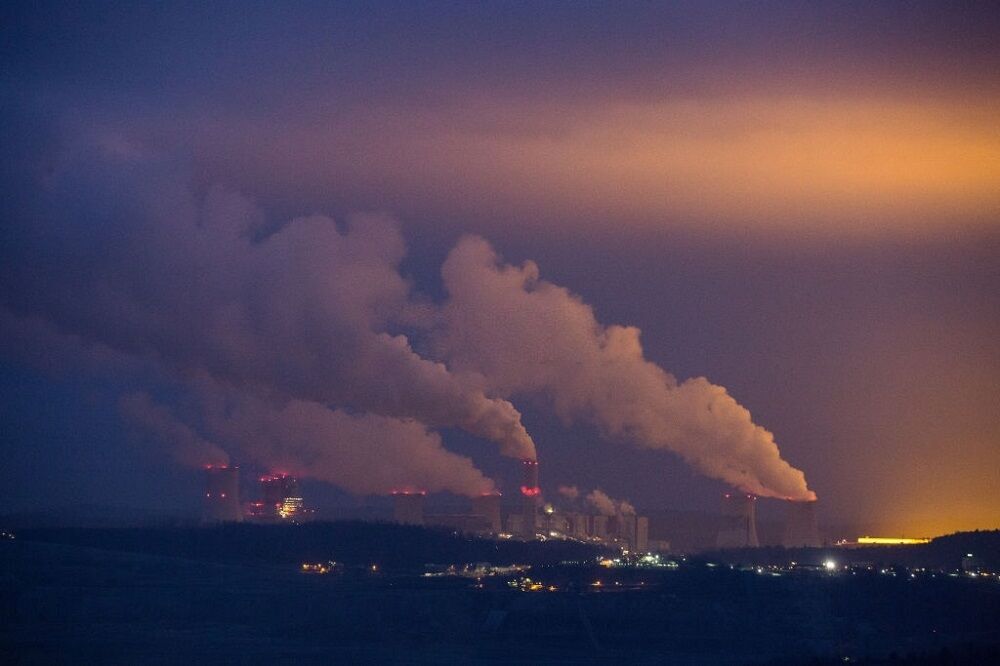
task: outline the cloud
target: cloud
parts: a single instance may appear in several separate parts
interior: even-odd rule
[[[395,223],[383,217],[354,218],[345,229],[320,215],[295,219],[267,235],[260,211],[244,197],[216,187],[199,199],[179,174],[134,152],[98,150],[73,156],[52,178],[51,204],[40,219],[24,220],[19,246],[10,252],[2,295],[7,308],[18,316],[39,318],[58,331],[132,356],[154,360],[177,379],[203,372],[221,383],[253,393],[350,407],[364,412],[420,421],[434,427],[458,427],[498,443],[506,455],[534,458],[534,446],[511,403],[487,397],[475,383],[416,353],[401,330],[419,321],[422,309],[410,299],[410,286],[397,270],[406,248]]]
[[[595,489],[586,495],[586,500],[599,514],[609,516],[614,516],[635,515],[635,509],[632,504],[624,500],[615,500],[599,489]]]
[[[477,469],[469,458],[445,450],[440,435],[413,419],[399,419],[373,414],[354,414],[307,401],[293,400],[277,404],[200,382],[197,391],[207,431],[226,446],[243,457],[266,467],[332,483],[355,494],[386,494],[395,488],[413,486],[430,492],[445,491],[471,496],[495,491],[495,484]]]
[[[804,499],[812,497],[802,473],[782,459],[773,438],[723,388],[698,377],[681,383],[644,358],[637,328],[600,325],[590,307],[567,290],[540,279],[537,265],[503,266],[487,242],[471,236],[460,241],[441,268],[448,299],[438,307],[417,295],[399,270],[406,248],[396,223],[383,216],[357,216],[344,225],[322,215],[295,218],[275,228],[246,197],[217,187],[197,197],[178,168],[103,140],[94,148],[70,154],[49,181],[48,205],[20,229],[5,268],[2,294],[7,310],[90,346],[155,363],[170,380],[189,387],[205,380],[238,397],[238,404],[271,405],[270,418],[251,419],[246,409],[238,410],[254,459],[290,465],[308,460],[327,477],[365,492],[401,481],[393,466],[407,468],[426,487],[477,492],[490,484],[465,458],[450,457],[428,428],[457,427],[497,443],[508,457],[535,458],[534,445],[509,398],[543,396],[564,421],[583,419],[597,424],[609,439],[674,452],[703,473],[756,494]],[[351,455],[334,441],[328,458],[320,457],[321,426],[344,432],[366,452],[380,449],[360,434],[366,429],[410,443],[394,455]],[[170,425],[169,412],[133,400],[129,413],[190,447],[194,434]],[[370,484],[331,472],[339,464],[358,470],[365,461]],[[436,360],[416,353],[410,334],[437,354]],[[440,474],[431,474],[420,455],[441,465]],[[285,450],[286,437],[266,433],[288,433],[299,445]]]
[[[559,494],[566,498],[570,500],[575,500],[579,497],[580,493],[576,486],[572,486],[560,485],[557,490]]]
[[[590,307],[566,289],[540,279],[538,267],[530,261],[519,267],[502,264],[486,240],[467,236],[452,251],[442,269],[448,295],[438,332],[439,350],[458,371],[481,373],[489,389],[507,397],[543,395],[564,421],[585,420],[597,424],[612,441],[630,441],[642,447],[672,451],[703,473],[755,494],[800,499],[814,498],[802,473],[782,459],[772,434],[752,421],[749,411],[740,405],[722,388],[701,377],[681,382],[644,358],[637,327],[601,326]]]

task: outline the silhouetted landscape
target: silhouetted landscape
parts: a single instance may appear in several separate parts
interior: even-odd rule
[[[169,663],[190,662],[289,663],[293,662],[566,663],[621,661],[685,663],[901,663],[924,664],[984,662],[1000,657],[995,629],[1000,619],[1000,580],[961,573],[960,551],[976,548],[979,570],[996,561],[1000,532],[956,534],[906,549],[893,548],[723,551],[685,558],[628,561],[609,551],[574,542],[493,540],[422,527],[347,522],[304,525],[226,525],[202,528],[24,529],[1,542],[3,650],[23,663]],[[836,572],[821,566],[830,556],[838,559]],[[869,563],[893,563],[889,570]]]
[[[4,0],[0,11],[0,665],[295,664],[1000,664],[1000,131],[1000,2],[738,0],[212,0]]]

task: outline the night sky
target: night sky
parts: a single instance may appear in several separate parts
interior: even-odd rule
[[[62,3],[7,3],[0,11],[0,126],[4,157],[0,164],[0,503],[15,511],[93,504],[182,512],[196,502],[199,465],[230,460],[250,470],[288,470],[311,480],[314,496],[343,503],[409,486],[459,494],[517,488],[518,463],[535,444],[547,496],[561,484],[601,490],[644,508],[715,510],[719,494],[733,485],[776,498],[817,493],[823,522],[863,524],[910,536],[1000,526],[1000,12],[993,3],[211,3]]]

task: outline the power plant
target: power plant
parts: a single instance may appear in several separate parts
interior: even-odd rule
[[[243,517],[239,496],[239,481],[238,468],[227,466],[208,466],[205,470],[205,493],[203,509],[203,522],[209,523],[226,522],[239,522]]]
[[[260,499],[249,502],[245,507],[245,516],[247,520],[266,523],[283,522],[303,522],[315,518],[315,509],[306,507],[296,478],[286,473],[264,475],[259,478]]]
[[[408,489],[392,491],[392,520],[398,524],[440,526],[467,533],[526,539],[570,539],[617,545],[634,552],[646,552],[651,547],[660,550],[670,547],[659,532],[651,543],[649,517],[637,515],[627,502],[612,502],[608,505],[595,505],[598,511],[584,509],[571,497],[569,511],[542,501],[537,460],[522,460],[519,491],[509,504],[503,504],[500,492],[487,492],[471,498],[467,511],[428,513],[425,508],[427,492]],[[205,524],[246,520],[261,523],[303,522],[314,517],[316,511],[305,506],[298,479],[284,472],[259,476],[259,498],[241,505],[238,468],[231,466],[210,466],[205,469],[205,485],[202,519]],[[755,548],[761,545],[757,524],[757,497],[743,492],[729,492],[722,497],[719,528],[715,535],[715,548]],[[816,501],[785,500],[785,524],[766,523],[763,527],[769,543],[779,543],[786,548],[817,547],[822,545],[817,524]]]
[[[757,497],[753,495],[740,493],[726,493],[722,499],[722,520],[716,542],[717,548],[754,548],[760,546],[756,525],[756,507]]]
[[[631,512],[614,515],[592,515],[579,511],[564,512],[547,503],[543,504],[538,472],[538,461],[524,459],[521,463],[521,482],[515,504],[504,507],[500,492],[488,492],[471,498],[468,512],[430,513],[425,510],[426,492],[417,490],[397,490],[392,492],[392,521],[400,524],[445,527],[467,533],[495,535],[505,538],[518,537],[524,539],[573,539],[619,545],[629,550],[645,552],[649,546],[649,519]]]

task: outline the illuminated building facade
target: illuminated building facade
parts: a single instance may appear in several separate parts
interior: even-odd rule
[[[315,511],[306,507],[296,478],[287,474],[273,474],[259,477],[261,496],[259,501],[250,503],[247,507],[247,516],[258,521],[281,521],[300,522],[314,518]]]

